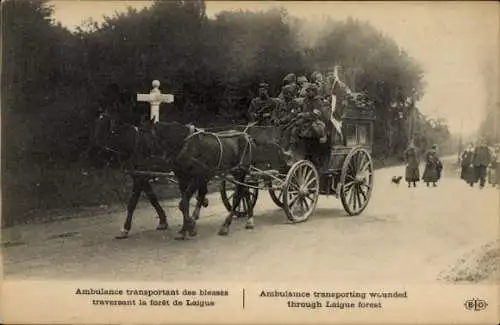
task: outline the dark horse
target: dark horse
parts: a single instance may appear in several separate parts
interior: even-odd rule
[[[205,188],[207,183],[219,174],[231,174],[237,182],[243,183],[248,174],[252,159],[252,152],[255,148],[255,143],[246,132],[230,131],[215,133],[199,130],[194,127],[174,122],[166,123],[160,122],[154,124],[151,133],[156,148],[160,150],[163,156],[172,158],[172,169],[178,179],[181,196],[179,207],[183,215],[183,225],[180,231],[181,238],[185,239],[188,233],[191,237],[196,235],[196,220],[199,213],[199,202],[194,213],[194,218],[189,217],[189,202],[195,191],[200,188]],[[226,218],[219,231],[218,235],[227,235],[235,212],[234,210],[239,204],[242,199],[247,199],[250,194],[247,187],[237,184],[233,201],[233,209]],[[253,212],[249,203],[250,208],[248,212],[246,228],[251,230],[254,226]]]
[[[96,146],[111,154],[110,158],[114,159],[122,167],[134,170],[149,165],[148,160],[152,155],[151,148],[148,142],[147,131],[130,124],[118,122],[106,113],[102,113],[96,121],[94,126],[93,141]],[[133,214],[137,205],[139,199],[142,192],[144,192],[159,216],[159,223],[156,230],[164,230],[168,229],[167,215],[159,203],[157,196],[154,192],[150,182],[155,177],[148,175],[142,175],[130,173],[133,183],[132,194],[129,199],[127,209],[127,216],[120,234],[116,238],[120,239],[127,238],[131,227]],[[206,183],[205,186],[200,188],[198,192],[199,201],[197,206],[204,207],[208,206],[208,202],[205,197],[207,190]]]

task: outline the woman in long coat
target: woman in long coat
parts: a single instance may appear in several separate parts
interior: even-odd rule
[[[492,159],[491,165],[489,168],[488,174],[488,178],[489,182],[492,187],[495,187],[499,185],[499,179],[498,174],[500,167],[500,146],[498,145],[497,145],[493,148],[492,153]]]
[[[474,185],[475,179],[474,169],[473,165],[474,149],[472,144],[469,144],[469,145],[462,154],[461,157],[461,173],[460,177],[468,184],[472,187]]]
[[[414,188],[416,186],[416,182],[420,181],[419,162],[419,156],[418,149],[414,146],[413,141],[406,150],[404,156],[406,162],[405,175],[405,180],[408,184],[410,188],[412,183]]]
[[[437,153],[437,145],[433,145],[431,149],[426,153],[425,157],[426,163],[422,179],[427,184],[425,185],[429,186],[431,182],[435,188],[436,187],[441,175],[442,165]]]

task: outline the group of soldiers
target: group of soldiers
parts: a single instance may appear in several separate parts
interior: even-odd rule
[[[297,144],[299,137],[316,138],[321,143],[325,143],[327,139],[327,126],[330,122],[341,121],[343,114],[343,105],[339,105],[338,109],[333,109],[336,107],[335,103],[348,97],[351,93],[348,87],[333,74],[329,74],[325,81],[321,72],[314,72],[311,76],[311,82],[304,76],[297,77],[294,73],[287,74],[283,80],[280,94],[274,98],[269,95],[269,85],[265,83],[260,83],[258,96],[251,101],[247,116],[251,122],[255,122],[259,125],[270,125],[281,126],[283,131],[282,144],[286,153]]]
[[[252,98],[248,112],[248,117],[250,121],[262,126],[271,125],[280,127],[282,131],[281,146],[286,155],[293,156],[291,149],[295,148],[301,138],[308,138],[317,139],[319,143],[327,143],[329,129],[336,129],[338,135],[342,140],[341,124],[347,101],[353,98],[351,90],[333,73],[328,73],[325,79],[322,73],[316,71],[312,73],[309,80],[304,76],[297,77],[294,73],[287,74],[282,81],[281,90],[277,97],[271,97],[269,93],[269,84],[260,82],[257,98]],[[101,108],[135,124],[140,124],[145,114],[141,112],[139,119],[137,112],[126,110],[129,106],[130,96],[115,84],[111,84],[104,93]]]

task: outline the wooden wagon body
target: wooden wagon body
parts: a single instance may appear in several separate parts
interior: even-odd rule
[[[278,127],[270,126],[252,127],[246,130],[256,140],[258,151],[249,175],[244,185],[250,189],[250,199],[246,202],[242,202],[236,210],[239,214],[244,215],[250,205],[256,205],[259,190],[267,190],[275,204],[284,209],[286,215],[291,222],[299,222],[307,220],[315,208],[319,195],[332,195],[340,199],[344,208],[349,215],[356,215],[361,213],[366,207],[370,199],[373,186],[373,163],[371,157],[373,138],[373,122],[375,118],[373,110],[365,108],[348,108],[342,123],[342,137],[330,126],[327,144],[319,144],[317,140],[303,139],[303,157],[290,166],[282,153],[280,146],[281,131]],[[232,208],[230,198],[232,189],[229,185],[231,179],[224,179],[221,183],[221,197],[228,211]],[[299,211],[294,210],[291,205],[301,201]],[[241,130],[247,126],[235,126],[234,129]]]

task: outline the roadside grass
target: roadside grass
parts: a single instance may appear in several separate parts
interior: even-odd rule
[[[438,277],[439,280],[449,283],[461,284],[467,283],[471,284],[484,283],[493,283],[498,284],[500,277],[499,269],[500,261],[500,241],[495,241],[484,245],[465,254],[446,270],[443,271]]]

